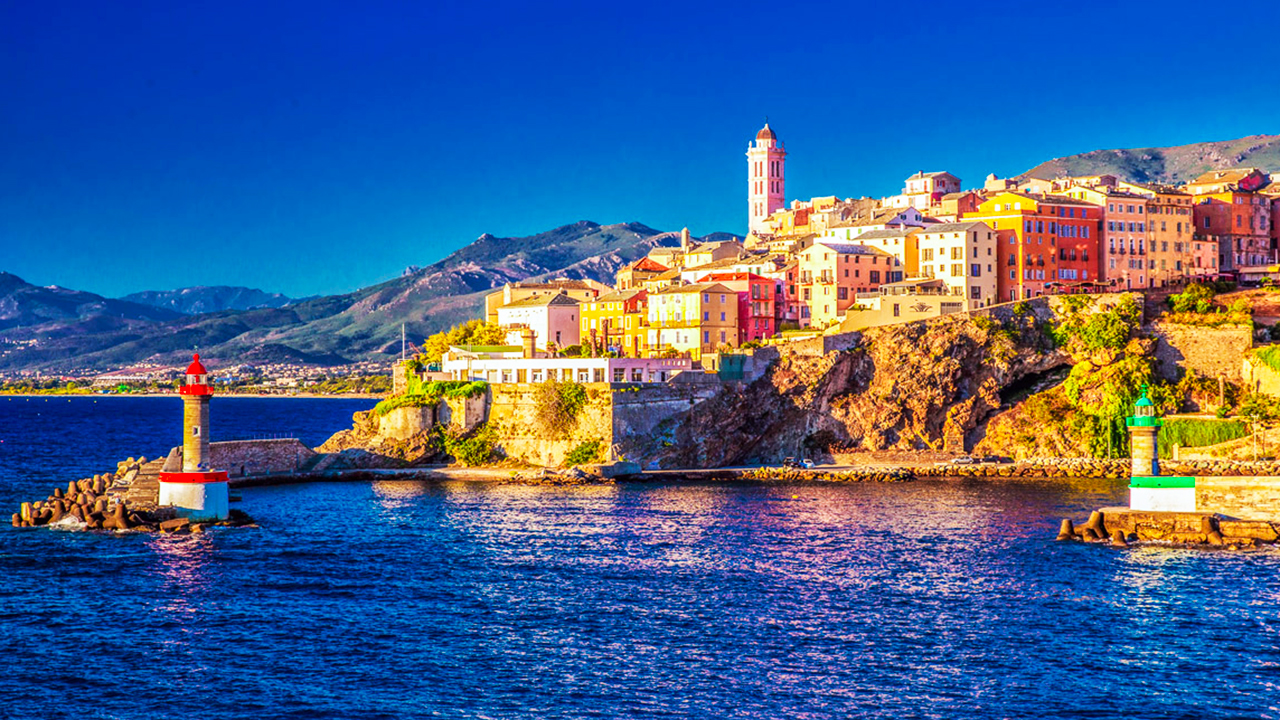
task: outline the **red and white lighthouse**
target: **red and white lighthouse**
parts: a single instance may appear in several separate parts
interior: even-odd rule
[[[227,519],[229,512],[228,476],[225,471],[212,470],[209,466],[209,403],[213,393],[208,383],[207,372],[197,353],[186,370],[184,383],[180,390],[184,408],[183,464],[181,472],[161,472],[159,486],[159,505],[176,507],[180,515],[195,520]]]

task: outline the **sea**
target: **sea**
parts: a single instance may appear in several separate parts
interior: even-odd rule
[[[1123,482],[1087,480],[940,480],[880,484],[660,482],[574,487],[398,480],[332,482],[244,489],[237,504],[261,524],[258,529],[218,529],[192,537],[0,528],[0,718],[966,718],[1280,718],[1280,552],[1199,550],[1147,545],[1124,549],[1053,541],[1060,519],[1126,500]],[[174,398],[0,398],[0,505],[7,514],[73,479],[113,469],[119,458],[160,455],[181,440],[180,401]],[[215,439],[293,435],[314,446],[373,404],[371,400],[214,398],[211,429]]]

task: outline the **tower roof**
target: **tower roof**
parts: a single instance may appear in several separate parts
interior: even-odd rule
[[[205,367],[200,361],[200,357],[198,353],[193,355],[193,361],[187,368],[185,374],[190,375],[203,375],[208,373]]]
[[[777,140],[776,135],[769,126],[767,121],[764,126],[757,134],[756,139],[759,140],[768,140],[775,141]]]

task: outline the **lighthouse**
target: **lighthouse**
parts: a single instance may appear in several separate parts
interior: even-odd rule
[[[1195,477],[1168,476],[1160,474],[1158,443],[1158,433],[1162,423],[1155,406],[1148,396],[1148,388],[1143,384],[1141,396],[1134,405],[1134,414],[1126,419],[1131,445],[1130,510],[1165,512],[1196,512]]]
[[[225,471],[212,470],[209,466],[209,403],[213,393],[208,383],[207,372],[197,353],[186,370],[184,383],[180,390],[183,406],[184,431],[182,468],[180,472],[161,472],[159,486],[159,505],[176,507],[180,516],[196,520],[227,519],[229,512],[228,476]]]

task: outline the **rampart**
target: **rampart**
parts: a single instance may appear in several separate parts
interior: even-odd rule
[[[1196,508],[1202,512],[1213,512],[1240,519],[1253,520],[1280,521],[1280,477],[1252,476],[1203,476],[1196,478]]]
[[[1216,327],[1195,326],[1156,320],[1148,326],[1157,341],[1155,352],[1157,363],[1157,371],[1161,377],[1171,381],[1179,378],[1179,367],[1193,370],[1206,377],[1238,381],[1242,379],[1242,356],[1252,348],[1253,341],[1252,330],[1249,326],[1235,325]]]
[[[307,469],[319,455],[296,439],[263,439],[216,442],[210,443],[209,468],[227,471],[230,478],[294,473]],[[174,447],[164,462],[163,470],[170,471],[181,468],[183,452],[181,447]]]

